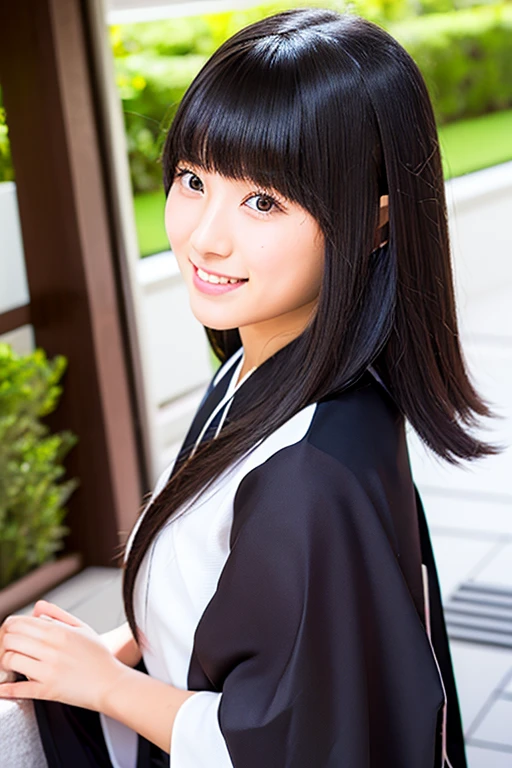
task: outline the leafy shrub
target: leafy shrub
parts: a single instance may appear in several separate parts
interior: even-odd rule
[[[485,114],[512,106],[512,4],[483,0],[278,0],[253,7],[186,18],[181,18],[110,27],[110,37],[115,59],[116,79],[123,105],[133,192],[138,193],[161,189],[161,168],[158,161],[166,132],[184,92],[205,61],[221,43],[242,27],[277,11],[302,5],[349,9],[387,28],[404,46],[417,62],[429,87],[439,124]],[[5,121],[0,95],[0,181],[13,179]]]
[[[512,106],[512,4],[482,6],[444,13],[425,13],[454,5],[452,0],[356,0],[349,6],[356,12],[387,28],[407,49],[418,64],[430,89],[438,124],[475,116]],[[167,129],[186,88],[211,53],[237,29],[284,8],[298,6],[295,0],[287,0],[245,9],[207,15],[196,19],[176,19],[166,22],[151,22],[112,28],[111,33],[115,55],[117,83],[123,103],[129,150],[132,185],[135,193],[161,189],[161,168],[158,161]],[[343,9],[347,4],[341,0],[319,0],[318,4]],[[462,5],[473,0],[455,0]],[[413,13],[415,17],[400,20]]]
[[[494,6],[476,8],[445,14],[434,14],[390,25],[389,30],[404,46],[416,61],[426,80],[433,100],[438,122],[442,124],[460,119],[479,116],[490,112],[512,107],[512,4],[503,4]]]
[[[6,344],[0,344],[0,589],[46,561],[51,560],[54,553],[63,547],[63,538],[70,530],[62,524],[66,513],[64,505],[78,484],[77,480],[59,481],[65,472],[61,462],[78,439],[69,431],[52,434],[41,419],[55,409],[61,393],[59,383],[66,366],[66,359],[60,355],[49,362],[41,349],[25,356],[19,356]]]
[[[123,104],[132,186],[135,192],[141,192],[159,189],[161,185],[161,169],[158,160],[167,128],[186,89],[208,57],[203,55],[191,54],[184,56],[159,56],[151,52],[145,54],[139,52],[121,58],[116,61],[116,80]]]
[[[14,181],[14,173],[12,165],[9,142],[5,111],[2,104],[2,95],[0,89],[0,182],[10,181]]]

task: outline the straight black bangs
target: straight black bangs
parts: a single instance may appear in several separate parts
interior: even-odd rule
[[[251,181],[265,190],[276,192],[307,209],[324,227],[329,227],[340,203],[339,191],[332,188],[333,175],[337,176],[335,184],[352,186],[352,174],[376,174],[375,159],[381,153],[376,149],[378,134],[375,119],[361,86],[360,73],[351,58],[344,55],[339,42],[308,29],[281,34],[269,35],[257,41],[243,41],[227,50],[219,49],[195,79],[182,100],[168,134],[163,153],[164,185],[167,195],[179,162],[189,163],[229,178]]]
[[[199,77],[175,118],[169,133],[165,151],[167,163],[166,188],[167,193],[177,162],[188,162],[230,178],[250,180],[266,189],[274,189],[289,199],[300,203],[301,196],[298,191],[303,173],[301,158],[302,139],[303,107],[298,97],[293,68],[287,71],[272,65],[273,56],[258,55],[256,51],[250,56],[245,55],[239,65],[233,56],[215,71],[215,77]]]

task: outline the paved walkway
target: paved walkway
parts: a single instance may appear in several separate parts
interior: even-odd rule
[[[470,581],[505,588],[512,594],[512,325],[510,313],[512,288],[506,287],[502,291],[483,296],[465,311],[462,338],[468,364],[477,389],[501,416],[484,435],[507,446],[501,455],[455,468],[428,455],[415,436],[409,435],[413,472],[424,502],[432,537],[445,605],[462,582]],[[470,768],[512,768],[512,649],[460,641],[451,638],[451,647],[460,699]],[[509,624],[510,636],[512,641],[512,624]]]

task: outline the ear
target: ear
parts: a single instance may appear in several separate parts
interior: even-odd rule
[[[387,242],[388,234],[388,229],[387,225],[389,221],[389,198],[387,194],[380,197],[380,206],[378,227],[375,233],[373,248],[376,249]]]
[[[381,227],[389,221],[389,196],[387,195],[380,196],[379,228]]]

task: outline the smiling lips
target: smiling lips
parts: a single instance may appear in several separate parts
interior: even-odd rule
[[[236,289],[245,283],[248,279],[229,278],[231,277],[217,275],[207,272],[193,264],[193,280],[194,284],[201,292],[215,295]]]
[[[215,284],[221,284],[242,282],[246,281],[244,279],[236,278],[229,278],[225,276],[221,276],[214,273],[208,272],[196,266],[197,273],[200,278],[205,281]]]

